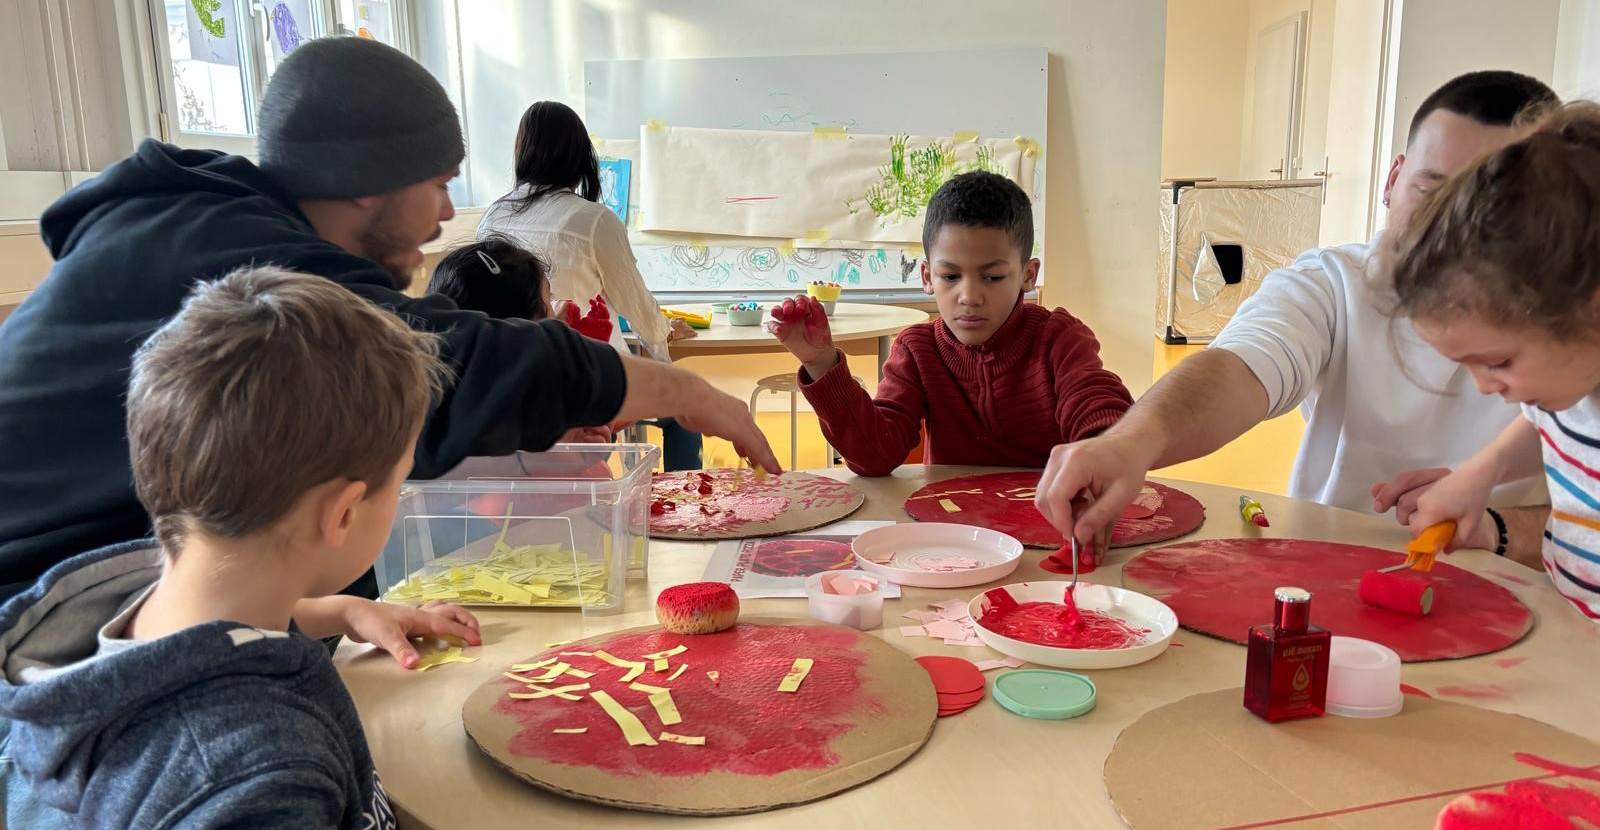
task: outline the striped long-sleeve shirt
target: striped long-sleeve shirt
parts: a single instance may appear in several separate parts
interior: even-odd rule
[[[1600,622],[1600,397],[1591,396],[1565,411],[1553,412],[1525,405],[1523,414],[1538,428],[1553,512],[1544,534],[1543,561],[1558,591],[1590,619]]]

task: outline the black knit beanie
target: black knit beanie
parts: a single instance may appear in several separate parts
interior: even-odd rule
[[[464,156],[464,141],[456,112],[441,84],[419,64],[400,51],[374,40],[344,36],[317,39],[302,44],[283,61],[271,78],[260,108],[258,138],[260,167],[297,199],[341,199],[381,194],[438,176],[458,167]]]

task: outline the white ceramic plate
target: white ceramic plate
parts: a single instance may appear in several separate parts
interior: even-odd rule
[[[852,544],[858,567],[897,584],[917,587],[952,588],[985,584],[1005,577],[1015,570],[1020,561],[1022,546],[1014,537],[986,528],[948,523],[910,522],[874,528],[859,535]],[[979,567],[949,572],[927,570],[918,563],[934,559],[953,557],[971,559],[980,562]],[[872,560],[892,557],[886,564]]]
[[[1079,608],[1104,613],[1150,631],[1142,645],[1121,649],[1070,649],[1039,645],[1002,636],[984,627],[979,621],[989,604],[983,593],[969,601],[969,611],[974,621],[977,635],[986,645],[1000,652],[1035,664],[1068,669],[1106,669],[1130,666],[1151,660],[1165,651],[1179,627],[1175,613],[1165,604],[1147,596],[1126,589],[1080,581],[1074,595]],[[1004,587],[1018,603],[1037,602],[1062,603],[1068,581],[1037,581],[1012,584]]]

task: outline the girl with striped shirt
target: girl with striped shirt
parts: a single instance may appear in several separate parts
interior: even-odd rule
[[[1399,313],[1413,319],[1417,332],[1437,350],[1469,370],[1481,391],[1521,404],[1524,417],[1514,421],[1493,442],[1423,494],[1409,523],[1416,531],[1443,520],[1457,521],[1457,540],[1484,539],[1492,514],[1484,511],[1493,485],[1544,472],[1553,507],[1543,543],[1543,562],[1556,587],[1579,612],[1600,623],[1600,105],[1577,101],[1543,115],[1522,138],[1443,184],[1386,253]]]

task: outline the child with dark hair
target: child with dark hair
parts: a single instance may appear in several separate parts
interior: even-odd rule
[[[816,300],[801,296],[773,309],[772,333],[802,362],[799,377],[802,391],[817,413],[824,435],[858,475],[886,475],[903,462],[926,424],[926,463],[1043,467],[1054,445],[1090,437],[1114,423],[1132,402],[1120,378],[1102,367],[1094,334],[1066,311],[1026,303],[1022,296],[1035,287],[1041,262],[1032,256],[1034,230],[1029,199],[1019,186],[996,173],[970,172],[952,178],[937,191],[927,206],[923,233],[926,256],[921,271],[923,290],[935,297],[939,318],[907,328],[897,339],[884,366],[876,400],[852,380],[842,353],[833,345],[825,312]]]
[[[550,318],[550,290],[547,264],[536,254],[499,235],[488,235],[475,242],[452,249],[437,264],[426,290],[449,297],[460,308],[479,311],[495,319],[518,318],[536,320]]]
[[[1495,485],[1544,472],[1553,507],[1543,535],[1542,562],[1560,593],[1587,617],[1600,622],[1600,258],[1600,229],[1593,212],[1600,199],[1600,105],[1580,101],[1550,113],[1525,137],[1491,155],[1442,187],[1386,252],[1400,313],[1410,317],[1418,334],[1444,356],[1468,370],[1480,391],[1521,406],[1522,413],[1491,443],[1421,495],[1409,524],[1415,532],[1445,520],[1456,521],[1458,546],[1505,549],[1505,527],[1486,508]]]

